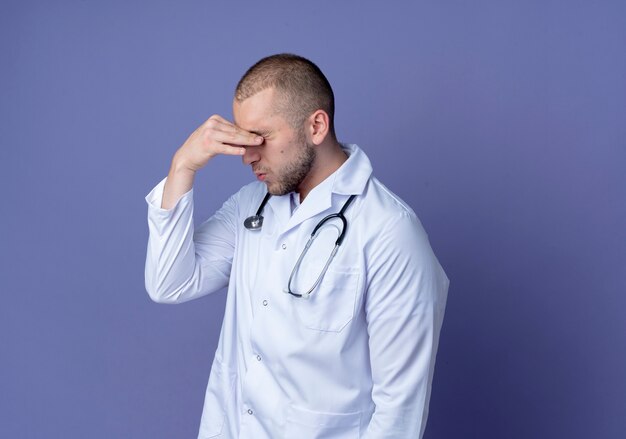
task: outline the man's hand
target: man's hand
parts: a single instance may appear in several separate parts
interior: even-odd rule
[[[264,141],[262,137],[244,130],[240,128],[218,115],[213,115],[192,133],[176,153],[175,158],[179,165],[195,172],[205,166],[211,158],[219,154],[232,155],[243,155],[245,150],[244,146],[253,146],[261,144]]]
[[[161,209],[171,209],[179,198],[191,189],[196,172],[203,167],[214,157],[219,154],[243,156],[246,146],[260,145],[263,141],[262,137],[244,130],[240,128],[218,115],[213,115],[192,133],[181,147],[175,152],[164,189]]]

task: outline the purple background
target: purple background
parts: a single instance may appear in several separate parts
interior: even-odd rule
[[[290,50],[310,58],[327,74],[337,98],[336,126],[340,140],[357,143],[370,155],[377,176],[416,210],[451,281],[425,439],[447,438],[623,438],[626,431],[626,7],[625,1],[468,1],[398,3],[342,1],[190,2],[159,1],[3,2],[0,11],[0,151],[2,202],[0,221],[0,438],[195,438],[208,374],[221,323],[225,293],[176,306],[154,305],[145,291],[143,274],[147,237],[145,194],[167,174],[171,157],[190,132],[214,112],[230,118],[232,90],[243,71],[262,56]],[[204,219],[254,175],[233,157],[214,160],[195,180],[196,222]]]

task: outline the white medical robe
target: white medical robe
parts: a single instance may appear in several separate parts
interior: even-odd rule
[[[160,209],[165,178],[147,195],[149,234],[144,283],[151,298],[158,303],[182,303],[228,287],[225,315],[208,383],[198,438],[295,439],[382,439],[421,438],[425,427],[438,342],[446,302],[449,280],[430,247],[427,234],[412,209],[373,177],[370,161],[357,145],[341,145],[350,157],[338,170],[313,189],[293,213],[289,195],[271,197],[263,212],[264,220],[262,231],[248,231],[243,224],[245,219],[255,213],[267,190],[263,182],[250,183],[229,198],[213,216],[196,227],[193,222],[193,189],[183,195],[172,209]],[[308,300],[284,293],[289,276],[315,225],[326,215],[339,212],[351,194],[358,195],[346,211],[347,227],[345,239],[323,278]],[[334,246],[340,226],[337,221],[322,229],[293,280],[292,289],[298,292],[311,288]]]

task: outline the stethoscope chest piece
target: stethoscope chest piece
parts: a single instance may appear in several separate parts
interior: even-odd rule
[[[249,217],[244,220],[244,224],[245,228],[252,231],[256,231],[261,230],[263,223],[263,217],[261,214],[265,205],[271,196],[270,192],[267,192],[255,215]]]
[[[249,230],[256,231],[261,230],[263,223],[263,219],[264,219],[262,215],[254,215],[245,219],[244,224],[245,227]]]

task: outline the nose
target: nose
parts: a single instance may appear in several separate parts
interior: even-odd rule
[[[242,162],[246,165],[250,165],[253,163],[257,162],[260,158],[260,154],[259,147],[261,146],[246,146],[245,151],[242,157]]]

